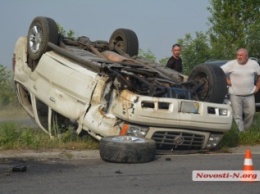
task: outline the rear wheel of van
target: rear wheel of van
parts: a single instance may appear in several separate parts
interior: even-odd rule
[[[56,23],[53,19],[46,17],[36,17],[31,23],[30,27],[29,28],[27,39],[27,45],[29,57],[33,60],[38,60],[41,58],[42,54],[49,50],[48,46],[48,42],[50,42],[54,44],[58,44],[58,36],[59,38],[58,32],[58,28]]]

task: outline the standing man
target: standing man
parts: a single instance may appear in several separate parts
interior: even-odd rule
[[[181,54],[181,46],[178,44],[174,44],[172,47],[172,55],[169,59],[166,65],[166,67],[168,67],[172,69],[181,73],[182,73],[182,60],[180,56]]]
[[[227,84],[229,87],[230,99],[233,112],[234,119],[238,127],[238,130],[241,132],[250,127],[252,123],[255,112],[255,98],[254,94],[259,91],[260,85],[260,66],[256,61],[248,59],[248,51],[244,48],[238,49],[236,59],[228,62],[221,67],[227,76]]]

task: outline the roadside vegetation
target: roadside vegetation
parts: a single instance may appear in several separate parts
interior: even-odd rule
[[[17,100],[15,93],[15,90],[14,85],[12,79],[12,74],[11,70],[10,70],[6,67],[0,64],[0,89],[1,87],[0,94],[0,106],[4,106],[12,104],[16,104]]]
[[[69,130],[60,136],[60,138],[50,138],[48,134],[44,133],[43,131],[38,128],[24,127],[14,122],[0,122],[0,150],[17,149],[15,150],[27,149],[38,150],[65,149],[74,150],[93,149],[97,149],[99,145],[97,140],[94,139],[88,135],[84,135],[80,136],[73,131]]]
[[[65,133],[61,134],[59,138],[50,138],[48,134],[44,133],[42,130],[37,127],[35,128],[31,127],[23,126],[17,122],[13,121],[7,121],[3,122],[0,122],[0,150],[11,150],[16,149],[20,150],[23,149],[42,150],[63,149],[74,150],[97,149],[99,148],[99,142],[87,134],[77,135],[75,131],[69,130]],[[219,148],[223,150],[241,145],[255,145],[260,144],[260,128],[257,126],[260,126],[260,113],[257,113],[255,123],[246,132],[239,133],[234,122],[230,131],[226,132],[221,143],[220,144]]]
[[[255,116],[255,120],[253,124],[250,128],[243,132],[239,132],[235,123],[233,121],[232,129],[225,133],[225,134],[220,144],[220,148],[224,149],[226,148],[235,147],[241,145],[255,145],[260,144],[260,112],[257,112]]]
[[[98,141],[87,134],[83,134],[79,135],[74,132],[76,131],[69,130],[65,133],[61,134],[59,138],[50,138],[50,136],[42,131],[41,129],[35,126],[27,124],[21,124],[20,120],[26,119],[30,121],[30,118],[20,106],[7,105],[5,106],[0,106],[0,150],[44,150],[63,149],[74,150],[99,149],[99,141]],[[234,147],[241,145],[255,145],[260,144],[260,112],[256,112],[254,123],[250,128],[244,132],[240,133],[238,131],[235,123],[234,122],[230,131],[226,132],[219,146],[220,150],[224,151],[229,148]]]

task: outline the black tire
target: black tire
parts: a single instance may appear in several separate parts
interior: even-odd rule
[[[256,108],[256,112],[260,112],[260,108],[258,104],[260,103],[260,91],[258,91],[255,95],[255,100]]]
[[[223,103],[227,92],[226,76],[222,69],[220,67],[206,64],[200,64],[202,65],[197,65],[192,71],[188,79],[188,81],[194,80],[198,82],[198,84],[199,84],[203,85],[196,91],[197,100],[216,103]]]
[[[49,50],[48,46],[48,42],[50,42],[54,44],[58,44],[58,39],[59,37],[58,32],[58,28],[56,23],[53,19],[45,17],[36,17],[31,23],[31,24],[29,28],[27,39],[27,45],[29,57],[34,60],[37,60],[41,58],[42,54]]]
[[[152,161],[155,158],[156,144],[154,140],[130,136],[111,136],[109,137],[105,137],[100,140],[100,155],[102,159],[109,162],[122,163],[140,163]]]
[[[138,55],[139,45],[138,39],[137,36],[134,31],[127,29],[116,29],[112,34],[109,41],[109,44],[112,48],[113,51],[116,46],[118,47],[124,52],[128,54],[129,56],[133,56]]]

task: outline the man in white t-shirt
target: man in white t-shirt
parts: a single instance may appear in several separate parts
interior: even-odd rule
[[[237,55],[236,59],[228,62],[221,67],[227,76],[227,84],[229,87],[229,91],[231,104],[233,111],[233,116],[236,123],[240,132],[241,132],[250,127],[252,123],[255,112],[255,98],[254,94],[259,91],[260,87],[260,66],[256,61],[248,59],[248,52],[245,48],[241,48],[237,50]]]

